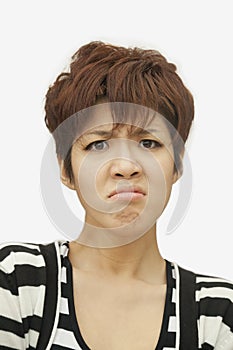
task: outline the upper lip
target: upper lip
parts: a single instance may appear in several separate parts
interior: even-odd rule
[[[116,194],[125,192],[129,192],[142,193],[144,196],[145,194],[145,193],[142,189],[141,187],[137,186],[126,186],[122,187],[111,192],[108,197],[110,198],[111,197]]]

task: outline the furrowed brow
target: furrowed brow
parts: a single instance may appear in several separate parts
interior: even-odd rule
[[[156,133],[159,131],[155,129],[146,129],[148,130],[142,129],[143,130],[139,129],[139,130],[135,130],[132,134],[134,136],[139,136],[137,135],[142,136]]]
[[[99,136],[108,138],[108,137],[112,136],[113,132],[113,130],[96,130],[89,132],[82,135],[83,136]],[[142,136],[157,133],[158,131],[159,130],[153,129],[146,129],[148,130],[142,129],[137,129],[130,134],[133,136]]]
[[[96,136],[99,136],[108,137],[112,135],[112,129],[111,131],[99,130],[95,130],[95,131],[87,133],[86,133],[82,136],[91,136],[89,135],[94,136],[92,135]]]

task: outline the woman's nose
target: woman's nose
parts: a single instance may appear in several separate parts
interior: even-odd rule
[[[116,178],[124,178],[129,179],[140,176],[142,172],[141,166],[135,162],[131,160],[125,159],[119,158],[121,159],[116,159],[112,161],[112,164],[110,170],[111,177]]]
[[[140,165],[135,159],[139,157],[138,153],[137,144],[135,141],[129,140],[123,138],[119,138],[114,140],[114,152],[112,155],[110,170],[111,177],[117,178],[121,177],[122,178],[126,178],[139,177],[142,173],[142,169]]]

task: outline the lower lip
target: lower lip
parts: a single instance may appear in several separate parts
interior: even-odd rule
[[[128,200],[126,201],[132,200],[136,200],[141,198],[144,197],[144,194],[137,192],[123,192],[115,194],[114,195],[110,197],[110,199],[115,200]]]

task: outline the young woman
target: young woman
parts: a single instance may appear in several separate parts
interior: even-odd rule
[[[69,72],[61,73],[47,92],[45,107],[46,114],[45,121],[56,142],[56,149],[63,184],[75,191],[85,210],[85,220],[82,231],[77,233],[77,238],[71,241],[59,241],[46,245],[39,244],[7,243],[0,245],[0,349],[70,349],[119,350],[216,349],[233,350],[233,283],[221,278],[202,275],[184,269],[162,257],[157,244],[156,222],[167,205],[173,185],[182,174],[182,162],[184,147],[194,116],[193,97],[177,74],[175,65],[168,62],[158,51],[119,47],[101,42],[91,42],[78,50],[72,58]]]

